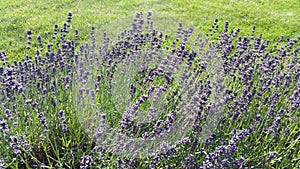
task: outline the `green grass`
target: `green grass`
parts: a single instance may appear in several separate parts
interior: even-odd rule
[[[160,26],[161,30],[171,27],[176,30],[176,23],[181,21],[187,25],[196,27],[199,32],[206,32],[211,25],[214,19],[218,18],[222,24],[227,20],[230,22],[230,28],[241,28],[241,35],[250,35],[252,26],[256,24],[258,33],[263,33],[263,38],[272,40],[273,41],[278,39],[280,35],[284,35],[285,37],[294,38],[300,30],[300,1],[295,0],[291,1],[285,0],[269,1],[255,0],[228,1],[224,0],[208,1],[191,0],[187,1],[172,0],[160,1],[137,0],[107,1],[92,0],[82,1],[29,1],[31,0],[17,1],[8,0],[0,2],[0,10],[1,14],[0,21],[0,49],[5,49],[11,59],[24,57],[24,50],[26,46],[26,30],[30,29],[34,31],[34,39],[38,34],[44,37],[51,37],[53,25],[57,24],[61,25],[68,11],[72,11],[74,16],[72,26],[79,30],[83,41],[87,40],[91,26],[95,26],[100,31],[111,31],[115,34],[124,27],[136,12],[141,11],[153,11],[154,16],[164,16]],[[173,17],[173,19],[163,20],[163,19]],[[119,18],[128,18],[124,20],[119,20]],[[172,24],[168,24],[171,20]]]

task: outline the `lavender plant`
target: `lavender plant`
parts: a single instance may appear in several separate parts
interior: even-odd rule
[[[0,168],[182,168],[299,168],[299,112],[300,69],[299,46],[300,36],[294,39],[281,37],[274,43],[264,39],[262,34],[256,35],[254,26],[249,37],[239,35],[240,29],[230,30],[227,21],[221,31],[217,18],[205,36],[199,36],[190,46],[188,41],[194,30],[186,29],[180,24],[174,37],[154,29],[150,12],[145,20],[138,12],[132,23],[132,28],[121,33],[115,42],[110,41],[109,37],[105,36],[101,45],[97,46],[99,39],[95,38],[95,28],[91,27],[91,40],[83,45],[78,42],[80,36],[79,31],[71,28],[72,14],[70,12],[64,25],[55,24],[52,39],[45,39],[31,30],[27,31],[27,53],[22,60],[11,60],[4,50],[0,55]],[[152,137],[161,139],[159,146],[154,145],[147,157],[141,149],[131,149],[139,146],[140,142],[126,142],[129,150],[138,150],[141,154],[131,157],[121,155],[119,148],[127,146],[110,138],[117,138],[114,133],[131,138],[147,139]],[[183,138],[167,143],[163,137],[173,130],[182,134]],[[190,130],[177,127],[186,116],[185,123]],[[115,131],[103,137],[108,126]]]
[[[91,37],[92,44],[83,46],[75,68],[77,70],[75,77],[74,97],[78,106],[77,112],[82,125],[90,136],[95,138],[100,145],[105,146],[112,152],[134,157],[146,156],[152,154],[165,152],[190,131],[197,118],[206,119],[203,129],[202,139],[211,134],[216,127],[221,110],[223,86],[222,65],[211,60],[218,58],[212,45],[198,58],[206,65],[206,73],[200,73],[198,68],[186,59],[196,54],[195,50],[200,51],[204,49],[186,50],[186,44],[194,29],[183,30],[181,22],[178,28],[175,40],[170,48],[164,44],[168,36],[153,28],[150,11],[144,22],[142,13],[138,13],[132,24],[132,28],[121,33],[119,40],[112,50],[101,51],[99,55],[95,53],[95,47],[94,28],[92,28]],[[196,105],[203,90],[203,84],[206,84],[210,93],[206,96],[212,103],[209,111],[201,115],[202,106]],[[113,128],[106,123],[120,119],[119,129]],[[104,34],[105,41],[100,49],[107,48],[110,42]],[[108,99],[111,99],[112,108],[106,109]],[[103,96],[102,92],[109,93],[110,97]],[[100,97],[94,97],[97,89]],[[119,113],[121,119],[113,118]],[[207,81],[201,81],[201,76],[205,77]],[[104,89],[97,86],[104,86],[109,87]],[[201,48],[208,47],[205,43]]]

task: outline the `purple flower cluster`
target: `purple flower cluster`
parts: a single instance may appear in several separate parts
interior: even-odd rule
[[[81,157],[80,165],[80,169],[85,169],[89,168],[92,163],[92,157],[88,155],[85,155]]]
[[[235,167],[242,166],[245,160],[243,157],[239,157],[239,158],[232,161],[228,159],[235,154],[238,150],[237,143],[254,132],[255,128],[255,126],[253,126],[246,130],[237,131],[235,128],[232,132],[232,138],[228,141],[228,145],[223,145],[216,147],[215,151],[211,153],[205,153],[207,154],[205,158],[206,159],[202,164],[202,168],[230,168]]]
[[[1,157],[0,162],[0,169],[5,169],[5,165],[6,167],[5,162]]]
[[[256,27],[252,27],[251,37],[239,36],[240,29],[230,30],[228,21],[221,31],[217,18],[206,36],[198,36],[192,47],[188,45],[190,38],[196,30],[183,28],[184,24],[180,23],[174,37],[153,28],[152,12],[147,13],[146,19],[140,11],[133,20],[131,28],[120,33],[117,42],[112,42],[104,32],[103,44],[99,47],[95,34],[95,26],[91,28],[90,43],[79,43],[79,30],[75,31],[74,40],[69,38],[72,13],[68,13],[67,20],[61,27],[56,23],[52,38],[47,45],[43,44],[42,36],[36,36],[32,30],[27,30],[27,55],[20,60],[10,60],[4,50],[0,54],[0,126],[1,149],[0,154],[0,168],[5,168],[6,164],[16,163],[25,168],[25,164],[17,162],[23,160],[30,166],[38,166],[42,164],[47,166],[64,165],[63,168],[90,168],[96,166],[122,168],[161,168],[168,166],[167,168],[248,168],[258,164],[260,168],[281,164],[273,159],[280,154],[286,154],[285,160],[296,157],[299,143],[299,136],[300,86],[300,72],[299,45],[300,37],[293,39],[281,37],[273,46],[269,40],[263,40],[262,35],[255,36]],[[108,151],[86,136],[90,132],[95,132],[99,135],[103,134],[108,125],[115,127],[117,132],[129,137],[152,138],[168,138],[168,133],[173,131],[175,126],[183,121],[185,111],[196,116],[188,121],[193,128],[184,138],[169,146],[161,145],[157,147],[166,150],[143,159],[124,158]],[[79,111],[93,110],[92,114],[88,114],[81,119],[89,119],[78,123]],[[95,125],[95,130],[83,132],[84,125]],[[146,118],[154,121],[142,121],[140,112],[147,112]],[[134,69],[139,71],[131,77],[124,76]],[[266,156],[261,154],[263,148],[271,152]],[[127,146],[137,145],[142,143],[132,143]],[[298,167],[291,163],[289,168]],[[216,127],[215,131],[206,129]],[[90,107],[84,107],[88,101]],[[36,48],[35,54],[30,53]],[[34,38],[38,42],[35,46]],[[123,143],[114,145],[118,147]],[[221,66],[215,66],[218,62]]]

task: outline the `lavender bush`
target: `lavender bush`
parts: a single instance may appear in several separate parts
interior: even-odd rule
[[[300,91],[299,44],[300,36],[295,39],[285,39],[281,37],[274,44],[262,38],[262,34],[256,35],[254,26],[250,37],[239,37],[240,29],[230,30],[228,21],[221,31],[216,19],[206,35],[198,37],[194,43],[187,43],[190,36],[194,33],[192,29],[183,29],[183,25],[179,23],[176,35],[166,35],[154,28],[150,12],[145,19],[138,12],[132,23],[132,28],[121,33],[116,42],[112,43],[106,35],[101,46],[96,45],[95,28],[91,28],[91,40],[83,45],[78,42],[80,34],[76,29],[71,36],[72,13],[68,13],[67,21],[61,26],[55,25],[52,40],[45,40],[40,36],[36,36],[33,31],[27,31],[27,55],[20,61],[11,61],[3,50],[0,55],[0,137],[1,141],[0,158],[0,168],[212,168],[296,168],[300,166],[299,157],[299,117]],[[163,137],[175,126],[179,124],[183,114],[189,112],[192,118],[185,122],[191,127],[180,139],[167,146],[160,146],[164,151],[154,151],[147,155],[129,157],[118,153],[117,148],[123,142],[117,142],[116,148],[107,146],[114,142],[101,136],[103,130],[108,126],[123,135],[133,138]],[[139,142],[127,144],[134,145],[138,146]],[[49,41],[47,45],[42,42]]]
[[[112,47],[112,51],[108,50],[110,43],[105,32],[103,45],[99,54],[95,54],[95,47],[94,28],[92,28],[91,37],[92,44],[82,47],[75,68],[76,72],[74,76],[75,82],[73,89],[79,119],[86,132],[100,144],[107,147],[110,152],[126,155],[130,157],[148,156],[149,154],[164,153],[178,141],[185,137],[197,119],[206,119],[203,123],[202,141],[211,134],[216,127],[221,111],[223,87],[223,74],[222,63],[217,63],[218,56],[212,44],[203,43],[199,47],[196,43],[191,51],[186,49],[189,38],[193,32],[192,28],[184,30],[180,22],[175,39],[170,48],[166,44],[168,35],[164,35],[161,31],[155,30],[149,12],[144,25],[143,13],[137,13],[130,29],[122,32],[116,45]],[[195,50],[202,51],[209,46],[205,53],[198,55],[199,63],[206,66],[205,72],[192,63],[196,54]],[[205,107],[199,103],[201,95],[211,101],[211,105],[207,112],[200,114]],[[111,125],[117,121],[121,121],[118,125],[120,131]],[[204,89],[209,92],[203,96]],[[109,96],[104,95],[109,91]],[[107,103],[108,99],[112,103]]]

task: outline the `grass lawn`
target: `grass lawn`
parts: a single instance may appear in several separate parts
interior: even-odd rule
[[[278,0],[274,1],[268,0],[229,0],[204,1],[194,0],[183,1],[175,0],[158,1],[138,0],[123,0],[119,1],[115,0],[103,1],[92,0],[82,1],[29,1],[31,0],[17,1],[6,0],[0,2],[0,10],[1,14],[0,21],[0,49],[5,49],[10,58],[22,58],[24,55],[24,50],[26,46],[26,31],[30,29],[34,31],[34,35],[40,35],[45,38],[52,37],[53,25],[57,24],[61,25],[65,19],[67,12],[71,11],[74,15],[72,24],[73,28],[78,29],[84,42],[88,39],[91,26],[95,26],[99,30],[109,32],[116,33],[129,25],[132,17],[137,12],[142,11],[145,13],[148,11],[153,11],[154,16],[161,17],[158,21],[159,28],[172,29],[177,29],[177,22],[182,22],[197,29],[200,33],[205,32],[210,28],[215,18],[219,18],[220,24],[229,21],[231,29],[241,28],[241,35],[250,35],[252,26],[256,25],[256,33],[263,33],[263,38],[273,41],[278,40],[279,36],[283,35],[288,38],[295,38],[298,34],[300,30],[300,1],[294,0]]]

